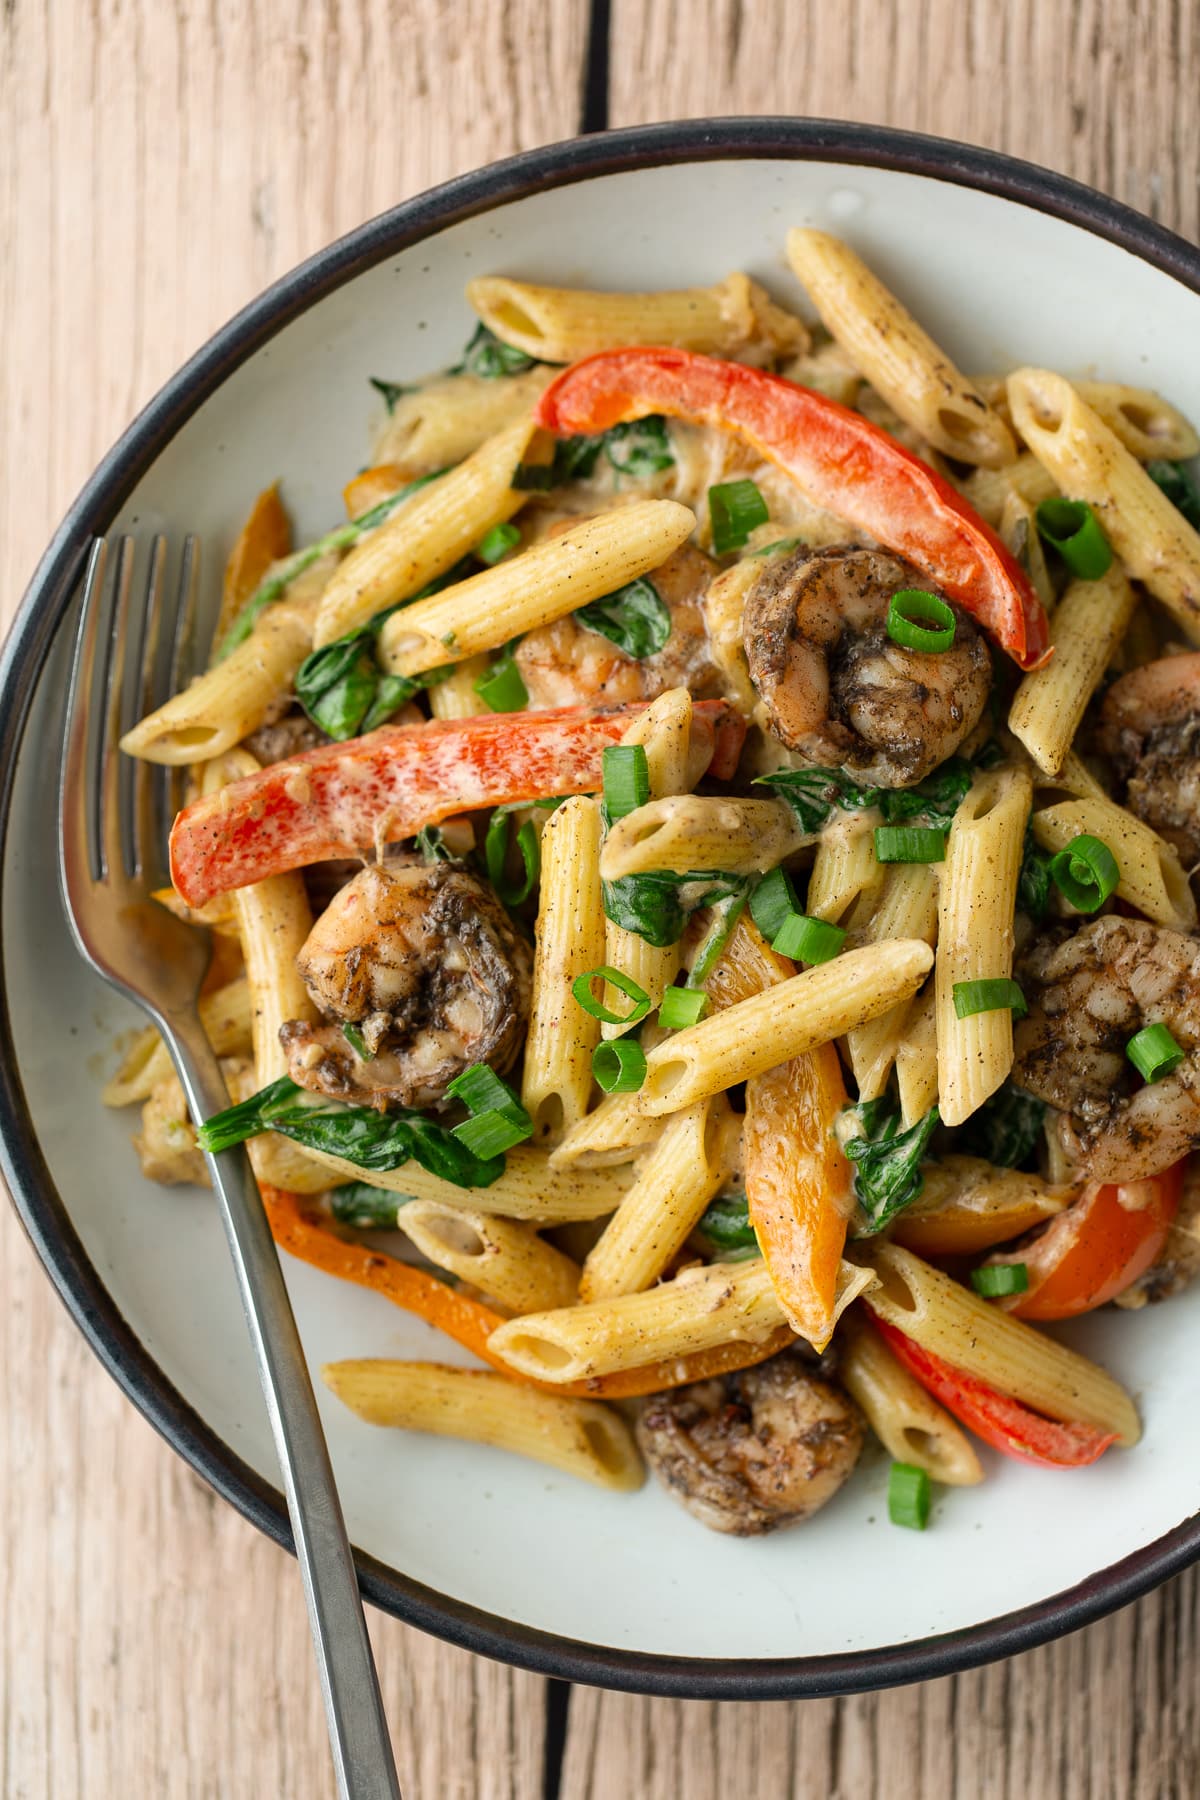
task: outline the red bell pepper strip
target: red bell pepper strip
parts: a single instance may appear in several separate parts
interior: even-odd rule
[[[171,870],[174,887],[189,906],[198,907],[217,895],[311,863],[370,852],[377,843],[401,840],[452,815],[491,806],[601,789],[603,748],[618,743],[631,719],[644,708],[640,704],[606,711],[568,708],[385,727],[359,739],[327,745],[269,766],[193,803],[178,815],[171,834]],[[708,746],[710,773],[722,779],[733,774],[746,730],[739,714],[724,701],[703,701],[693,707],[693,741]]]
[[[873,1313],[872,1322],[895,1356],[935,1398],[986,1443],[1014,1459],[1043,1467],[1066,1468],[1082,1467],[1095,1462],[1116,1439],[1116,1434],[1080,1423],[1065,1423],[1047,1418],[939,1358]]]
[[[988,1258],[988,1264],[1023,1263],[1028,1271],[1028,1289],[996,1303],[1027,1321],[1047,1321],[1068,1318],[1095,1309],[1124,1291],[1155,1262],[1162,1250],[1179,1204],[1185,1163],[1181,1161],[1160,1175],[1126,1186],[1094,1184],[1025,1245]]]
[[[809,498],[912,562],[979,621],[1023,670],[1045,662],[1051,650],[1047,616],[1025,573],[998,537],[945,480],[883,430],[834,400],[783,378],[737,364],[672,348],[632,348],[598,353],[566,369],[544,392],[535,411],[539,424],[556,435],[594,434],[650,414],[665,414],[730,430],[786,472]]]

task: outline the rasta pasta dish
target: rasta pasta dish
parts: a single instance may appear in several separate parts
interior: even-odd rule
[[[795,310],[741,274],[684,292],[593,293],[485,276],[466,291],[480,322],[456,368],[411,386],[376,380],[382,420],[372,460],[345,488],[346,522],[298,549],[277,489],[260,493],[232,549],[209,669],[124,738],[127,753],[180,769],[185,785],[163,905],[212,928],[214,954],[201,1011],[233,1102],[213,1120],[192,1122],[155,1033],[134,1041],[105,1098],[142,1108],[137,1150],[152,1179],[203,1182],[203,1152],[246,1142],[277,1242],[295,1256],[419,1315],[478,1359],[478,1369],[431,1361],[343,1360],[323,1370],[331,1390],[365,1422],[481,1440],[614,1489],[637,1489],[647,1464],[690,1513],[717,1530],[750,1536],[806,1519],[837,1493],[873,1432],[891,1457],[890,1518],[924,1527],[933,1488],[983,1479],[976,1442],[1048,1469],[1077,1470],[1137,1444],[1139,1415],[1118,1377],[1060,1342],[1054,1323],[1102,1306],[1136,1307],[1175,1295],[1200,1263],[1200,939],[1189,873],[1200,858],[1200,526],[1193,427],[1155,392],[1028,367],[967,378],[844,242],[814,230],[788,235]]]

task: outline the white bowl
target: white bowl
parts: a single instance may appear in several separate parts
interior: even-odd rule
[[[374,374],[405,379],[451,362],[472,328],[462,284],[483,271],[597,286],[681,286],[745,268],[785,301],[799,298],[782,256],[786,227],[814,223],[848,236],[964,368],[983,371],[1029,362],[1155,386],[1200,419],[1200,253],[1144,219],[1061,178],[986,152],[866,127],[780,119],[647,127],[538,151],[451,183],[361,228],[277,284],[222,331],[155,398],[94,474],[47,551],[9,640],[0,677],[3,855],[0,900],[6,1015],[0,1023],[0,1106],[5,1174],[47,1270],[101,1359],[147,1416],[220,1492],[278,1540],[289,1538],[271,1444],[219,1225],[205,1194],[164,1191],[141,1180],[125,1114],[105,1113],[98,1096],[115,1034],[136,1021],[76,960],[58,907],[52,818],[66,613],[91,533],[196,530],[211,547],[225,544],[254,491],[279,476],[303,541],[337,519],[339,487],[363,458]],[[1138,1396],[1147,1432],[1138,1449],[1069,1475],[1038,1472],[987,1454],[983,1487],[942,1493],[924,1536],[887,1524],[884,1458],[868,1456],[850,1486],[808,1526],[754,1542],[710,1535],[652,1482],[634,1499],[600,1492],[495,1451],[367,1428],[320,1389],[322,1411],[367,1595],[406,1619],[485,1654],[592,1683],[707,1697],[821,1694],[940,1674],[1035,1644],[1129,1600],[1200,1555],[1200,1434],[1195,1429],[1197,1292],[1143,1313],[1094,1315],[1068,1335],[1116,1371]],[[287,1275],[311,1363],[353,1355],[454,1356],[453,1346],[379,1298],[288,1261]],[[209,605],[219,584],[215,553],[204,571]]]

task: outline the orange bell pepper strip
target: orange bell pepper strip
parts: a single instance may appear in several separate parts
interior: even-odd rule
[[[748,1082],[743,1141],[743,1165],[749,1214],[778,1298],[794,1330],[820,1352],[826,1348],[834,1330],[837,1281],[853,1199],[852,1171],[833,1134],[833,1123],[847,1099],[839,1057],[833,1044],[825,1044]]]
[[[354,520],[400,490],[409,478],[399,464],[385,463],[362,470],[346,484],[342,491],[348,519]]]
[[[261,583],[271,565],[289,553],[292,543],[291,525],[279,497],[278,484],[273,484],[258,495],[231,551],[225,567],[221,608],[214,642],[220,642],[229,627]]]
[[[962,1424],[995,1449],[1016,1460],[1043,1467],[1072,1468],[1093,1464],[1116,1439],[1116,1435],[1088,1425],[1051,1420],[946,1362],[873,1314],[872,1322],[896,1357]]]
[[[878,426],[824,395],[760,370],[673,348],[631,348],[600,352],[564,370],[543,393],[536,410],[537,423],[556,435],[594,434],[650,414],[663,414],[730,430],[792,478],[807,497],[912,562],[986,629],[1023,670],[1037,667],[1051,654],[1047,615],[1027,576],[1002,542],[947,481]]]
[[[275,1243],[294,1257],[333,1276],[371,1289],[440,1330],[502,1374],[553,1394],[605,1399],[638,1397],[750,1366],[771,1357],[793,1341],[792,1332],[783,1326],[762,1343],[738,1340],[679,1358],[566,1384],[544,1383],[519,1374],[488,1349],[488,1338],[504,1319],[482,1302],[460,1292],[428,1273],[360,1242],[347,1241],[305,1208],[303,1198],[260,1182],[263,1205]]]
[[[563,708],[384,727],[358,739],[325,745],[274,764],[198,800],[178,814],[171,835],[171,871],[174,888],[189,906],[200,907],[217,895],[308,864],[370,852],[379,841],[398,841],[462,811],[602,789],[602,749],[617,743],[644,703],[616,709]],[[723,778],[733,773],[745,734],[745,722],[726,701],[701,701],[693,708],[692,741],[708,749],[710,773]]]
[[[988,1258],[988,1265],[1023,1263],[1028,1271],[1028,1289],[996,1302],[1017,1317],[1030,1321],[1060,1320],[1090,1311],[1112,1300],[1151,1267],[1163,1249],[1180,1200],[1185,1162],[1181,1161],[1160,1175],[1127,1186],[1091,1184],[1076,1202],[1025,1245]]]

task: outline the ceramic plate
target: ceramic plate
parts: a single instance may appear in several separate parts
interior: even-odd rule
[[[56,900],[53,787],[67,609],[89,533],[197,530],[209,547],[205,598],[215,606],[219,556],[254,491],[278,476],[303,542],[337,519],[340,485],[363,460],[374,400],[367,377],[411,378],[452,362],[472,328],[462,285],[489,270],[565,284],[676,287],[745,269],[787,303],[799,298],[782,256],[786,227],[809,223],[847,235],[965,369],[985,371],[1030,362],[1157,387],[1200,419],[1200,255],[1147,221],[1058,177],[977,150],[861,127],[763,119],[652,127],[539,151],[454,182],[367,225],[286,278],[230,324],[164,390],[103,462],[48,550],[6,649],[0,707],[5,845],[0,892],[5,1005],[0,1070],[5,1169],[24,1220],[58,1289],[111,1373],[186,1458],[266,1532],[288,1538],[271,1444],[218,1221],[206,1194],[145,1184],[130,1143],[131,1115],[104,1112],[98,1090],[132,1014],[86,973],[71,948]],[[634,1499],[601,1492],[494,1451],[367,1428],[322,1391],[322,1411],[367,1594],[379,1605],[477,1651],[589,1682],[701,1696],[802,1694],[854,1689],[937,1674],[1031,1645],[1131,1598],[1200,1554],[1200,1435],[1194,1430],[1198,1291],[1162,1307],[1090,1318],[1069,1339],[1110,1366],[1137,1395],[1147,1427],[1143,1444],[1081,1473],[1045,1474],[987,1454],[984,1486],[943,1493],[924,1536],[890,1527],[885,1504],[886,1460],[869,1456],[839,1499],[807,1526],[748,1543],[710,1534],[652,1482]],[[454,1356],[453,1347],[379,1298],[288,1262],[287,1275],[311,1363],[352,1356]]]

